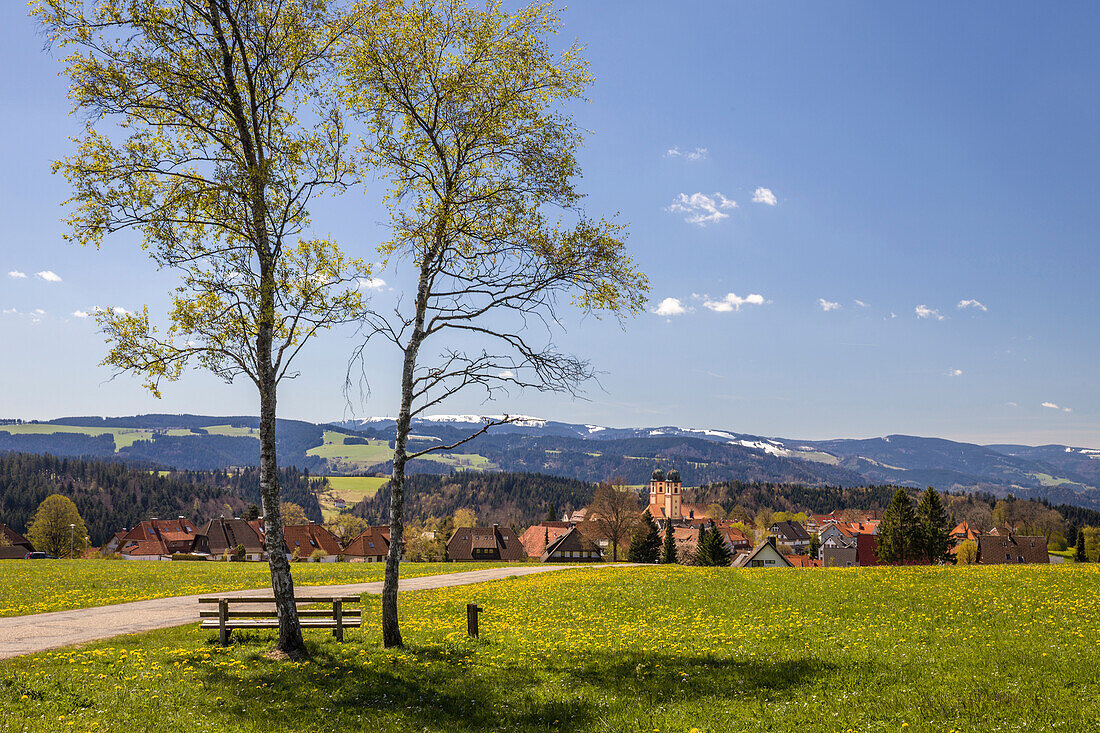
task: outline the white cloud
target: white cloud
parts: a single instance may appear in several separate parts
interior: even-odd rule
[[[741,305],[762,305],[765,301],[763,296],[759,294],[751,294],[743,298],[733,293],[728,293],[724,298],[717,300],[712,300],[706,296],[702,306],[716,312],[730,312],[736,310],[740,310]]]
[[[513,379],[516,375],[510,370],[506,370],[498,373],[497,377],[501,379]]]
[[[961,376],[964,372],[960,369],[957,368],[948,370],[947,375],[954,377]]]
[[[858,299],[854,299],[854,303],[858,306],[862,308],[866,308],[870,306],[865,302]]]
[[[1014,401],[1008,401],[1007,403],[1006,401],[1006,406],[1013,407],[1013,408],[1018,407],[1018,403]]]
[[[27,278],[26,273],[17,270],[13,270],[8,272],[8,277],[15,279],[23,279]]]
[[[708,156],[708,149],[697,147],[692,150],[682,152],[678,146],[673,146],[664,153],[664,157],[669,158],[682,158],[691,162],[695,162],[705,160]]]
[[[74,310],[71,315],[75,317],[83,319],[88,317],[90,313],[80,310]]]
[[[1065,412],[1069,413],[1072,412],[1072,408],[1066,407],[1061,409]]]
[[[662,300],[653,312],[654,314],[665,317],[676,316],[690,312],[690,308],[685,307],[678,298],[669,297]]]
[[[364,279],[360,279],[359,284],[360,288],[370,289],[375,290],[383,288],[386,286],[386,282],[379,278],[372,277]]]
[[[1047,401],[1047,402],[1040,403],[1042,407],[1052,409],[1060,409],[1059,406],[1055,403]]]
[[[41,315],[45,315],[46,312],[42,309],[38,308],[33,311],[33,314],[41,316]]]
[[[685,214],[685,221],[700,226],[705,226],[710,223],[715,223],[730,216],[722,210],[737,208],[737,203],[716,192],[711,196],[697,192],[690,195],[682,193],[677,198],[666,210],[672,213]]]
[[[835,302],[829,301],[824,298],[819,298],[818,302],[823,311],[827,312],[835,310],[839,310],[841,306],[839,302]]]
[[[48,282],[61,282],[62,278],[52,271],[48,270],[44,270],[36,273],[36,277],[37,277]]]
[[[13,308],[9,309],[4,309],[1,314],[7,315],[11,315],[18,314],[18,313],[17,309]]]
[[[777,199],[773,192],[769,188],[763,187],[759,187],[755,189],[752,199],[753,203],[762,203],[773,207],[777,205]]]
[[[917,317],[923,319],[944,320],[944,316],[937,310],[922,304],[915,307],[915,312]]]
[[[958,301],[957,308],[961,310],[962,309],[972,308],[980,310],[984,312],[988,311],[988,309],[984,304],[977,300],[971,299],[966,299]]]

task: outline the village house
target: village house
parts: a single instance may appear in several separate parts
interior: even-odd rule
[[[459,562],[482,561],[521,561],[527,559],[526,551],[518,535],[508,529],[502,529],[495,524],[491,527],[464,527],[456,529],[447,543],[447,555],[450,560]]]
[[[603,556],[599,547],[582,533],[578,527],[572,526],[547,545],[539,558],[543,562],[599,562],[603,560]]]
[[[350,541],[343,550],[343,554],[349,562],[385,562],[389,550],[390,526],[370,526]]]
[[[811,538],[805,527],[797,522],[788,521],[774,522],[769,529],[771,536],[775,537],[778,543],[789,547],[797,554],[804,554],[808,551]]]
[[[973,528],[968,522],[964,521],[958,524],[951,532],[951,536],[955,541],[957,545],[968,540],[977,542],[982,532]]]
[[[792,567],[791,561],[778,550],[775,536],[769,536],[749,552],[738,556],[733,563],[734,567],[756,568],[779,567]]]
[[[722,523],[712,528],[719,533],[732,558],[743,552],[748,552],[753,546],[751,542],[742,531],[725,523]]]
[[[24,559],[29,553],[34,552],[33,546],[26,538],[3,523],[0,523],[0,536],[3,536],[9,544],[4,546],[0,546],[0,560],[5,559]]]
[[[310,559],[313,554],[319,550],[326,554],[318,561],[325,562],[335,562],[342,553],[342,549],[339,540],[327,529],[323,526],[313,522],[303,525],[287,525],[283,527],[284,543],[289,558]]]
[[[117,554],[127,560],[169,560],[174,553],[190,553],[196,534],[196,529],[194,523],[182,516],[172,520],[153,518],[141,522],[133,528],[115,533],[103,547],[104,554]]]
[[[850,540],[833,537],[828,540],[830,544],[822,546],[821,555],[823,567],[852,567],[859,566],[857,541],[854,537]]]
[[[1002,535],[987,534],[979,536],[977,541],[978,547],[978,564],[988,565],[993,564],[1049,563],[1049,557],[1046,538],[1039,536],[1015,536],[1010,534]]]
[[[548,520],[531,526],[520,535],[520,540],[525,550],[528,559],[537,560],[541,558],[547,546],[566,533],[572,527],[576,525],[566,521],[552,521]]]
[[[196,533],[191,550],[194,554],[208,555],[215,559],[228,555],[235,558],[240,547],[244,548],[244,559],[248,561],[260,561],[264,553],[264,545],[260,535],[248,520],[219,518],[210,521]]]

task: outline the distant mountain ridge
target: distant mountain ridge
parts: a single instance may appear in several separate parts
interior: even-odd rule
[[[414,473],[446,474],[459,469],[549,474],[589,482],[620,476],[629,484],[646,484],[654,467],[678,467],[687,486],[733,480],[847,487],[882,484],[960,491],[981,491],[1100,509],[1100,450],[1069,446],[979,445],[936,438],[894,435],[879,438],[812,441],[676,426],[621,428],[560,422],[522,415],[516,422],[500,426],[447,454],[434,454],[409,466]],[[19,451],[69,456],[111,457],[132,464],[194,470],[255,465],[259,450],[254,416],[141,415],[117,418],[75,417],[39,423],[0,424],[0,452]],[[388,474],[395,420],[382,417],[340,421],[323,425],[295,420],[278,420],[279,463],[315,473]],[[465,438],[484,418],[476,415],[439,415],[413,420],[412,443],[416,447]]]

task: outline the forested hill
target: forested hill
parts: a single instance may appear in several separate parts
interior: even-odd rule
[[[116,531],[152,517],[171,518],[182,515],[199,524],[222,514],[227,504],[235,515],[242,515],[249,504],[260,504],[258,469],[250,468],[228,472],[174,472],[166,476],[144,469],[131,468],[117,461],[62,458],[45,455],[12,453],[0,455],[0,521],[24,533],[39,504],[50,494],[61,494],[73,500],[86,524],[93,545],[101,545]],[[300,504],[313,521],[321,521],[321,512],[308,475],[293,469],[280,469],[281,500]]]
[[[480,523],[489,524],[494,523],[521,528],[545,519],[549,512],[557,518],[565,511],[584,507],[591,501],[595,488],[593,484],[577,480],[532,473],[493,473],[466,471],[443,476],[423,474],[409,476],[406,483],[405,516],[407,520],[422,522],[431,518],[451,517],[459,508],[474,509]],[[390,487],[388,482],[374,495],[353,507],[353,513],[375,524],[389,524]]]

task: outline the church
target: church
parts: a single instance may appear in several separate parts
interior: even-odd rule
[[[682,489],[680,473],[675,468],[666,473],[658,467],[651,475],[649,503],[648,510],[653,519],[660,523],[667,519],[671,519],[676,522],[708,519],[705,507],[693,504],[682,504]]]

